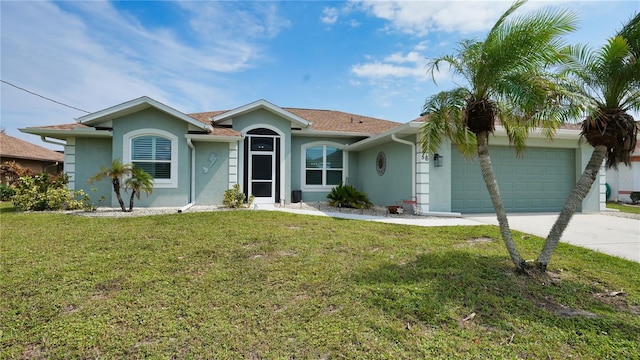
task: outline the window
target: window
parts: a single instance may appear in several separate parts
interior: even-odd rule
[[[178,138],[174,135],[168,132],[156,129],[140,129],[125,134],[123,138],[123,162],[130,163],[147,172],[154,178],[154,188],[177,188],[178,176],[177,160],[178,156]]]
[[[332,187],[341,183],[343,179],[343,165],[344,159],[342,150],[334,146],[324,145],[319,145],[304,148],[305,173],[304,178],[304,184],[308,187]]]
[[[132,153],[131,160],[134,165],[152,175],[156,179],[171,179],[171,140],[162,137],[146,135],[132,139],[131,152]]]

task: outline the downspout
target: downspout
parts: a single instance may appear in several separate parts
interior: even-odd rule
[[[187,144],[191,150],[191,177],[190,186],[189,203],[178,210],[178,213],[181,213],[193,206],[195,202],[195,148],[190,138],[186,138]]]
[[[391,139],[396,142],[408,145],[410,144],[412,153],[411,152],[412,183],[411,181],[412,187],[412,196],[417,196],[416,193],[416,162],[415,158],[416,154],[416,144],[409,141],[397,138],[395,134],[391,134]]]

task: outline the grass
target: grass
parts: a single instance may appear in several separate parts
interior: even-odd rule
[[[4,205],[0,213],[2,266],[0,272],[0,358],[219,358],[223,359],[446,358],[531,358],[566,359],[639,358],[640,352],[639,282],[640,264],[560,243],[548,276],[530,277],[515,274],[495,226],[425,228],[261,211],[191,213],[121,219],[91,218],[53,213],[18,213]],[[525,256],[532,258],[543,242],[540,238],[514,232]]]
[[[640,205],[634,205],[622,203],[607,202],[607,208],[616,209],[620,211],[621,212],[637,214],[640,214]]]

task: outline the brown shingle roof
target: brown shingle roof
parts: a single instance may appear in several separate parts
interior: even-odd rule
[[[8,158],[14,158],[35,160],[54,161],[62,162],[64,159],[64,155],[54,151],[28,142],[8,135],[4,133],[0,133],[0,156]]]
[[[61,124],[55,125],[43,126],[31,127],[34,128],[40,129],[57,130],[72,130],[78,128],[90,128],[89,126],[79,123],[71,123],[69,124]]]
[[[338,111],[328,110],[300,109],[296,108],[283,108],[288,111],[308,121],[312,122],[311,129],[317,131],[343,132],[347,132],[369,134],[378,134],[384,132],[401,125],[400,123]]]
[[[387,131],[400,125],[400,123],[338,111],[294,108],[281,108],[291,113],[312,123],[310,129],[315,131],[353,133],[362,133],[363,135],[372,134],[378,134]],[[188,115],[204,123],[210,123],[212,117],[222,114],[229,110],[215,111],[190,114]]]

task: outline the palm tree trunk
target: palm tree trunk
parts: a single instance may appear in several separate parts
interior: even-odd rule
[[[542,270],[546,270],[548,263],[573,215],[578,207],[584,199],[591,188],[597,176],[602,163],[606,156],[607,151],[607,147],[603,145],[596,146],[586,167],[579,180],[570,194],[563,208],[546,239],[544,246],[536,262],[538,267]]]
[[[133,212],[132,211],[134,204],[134,197],[135,197],[137,192],[134,190],[132,190],[132,193],[130,198],[129,207],[129,212]]]
[[[126,210],[123,199],[122,199],[120,191],[120,183],[119,179],[116,178],[112,180],[112,182],[113,188],[122,211],[122,212],[126,212]]]
[[[483,131],[476,134],[477,140],[477,151],[482,175],[484,180],[496,213],[499,226],[502,237],[510,256],[518,271],[524,271],[526,264],[520,255],[518,251],[510,230],[508,222],[507,215],[502,202],[497,182],[494,174],[488,149],[488,131]]]

